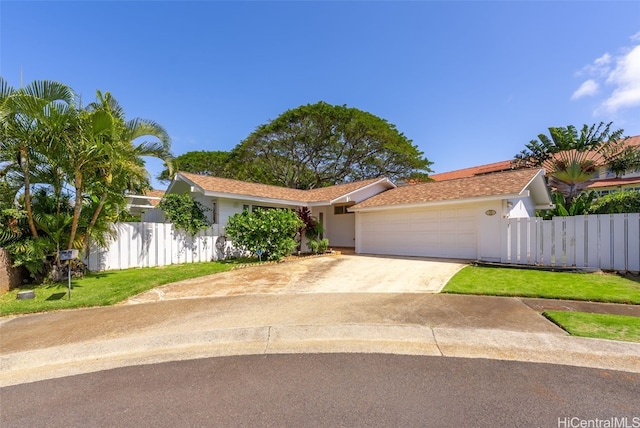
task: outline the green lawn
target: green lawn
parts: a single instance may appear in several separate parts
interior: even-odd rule
[[[25,289],[14,289],[0,296],[0,315],[39,312],[62,309],[111,305],[122,301],[130,297],[160,285],[230,270],[235,266],[249,262],[245,259],[229,261],[175,265],[162,267],[144,268],[92,273],[83,279],[72,280],[71,301],[68,300],[67,288],[68,282],[35,286],[27,288],[35,290],[36,298],[27,300],[20,300],[16,298],[18,292]]]
[[[613,315],[578,312],[556,311],[547,311],[542,314],[561,327],[572,335],[586,337],[637,342],[640,342],[640,317],[627,316],[623,315]]]
[[[578,273],[556,272],[522,269],[501,268],[468,266],[456,274],[447,284],[442,292],[447,293],[528,297],[606,302],[640,304],[640,283],[614,274],[590,273]]]

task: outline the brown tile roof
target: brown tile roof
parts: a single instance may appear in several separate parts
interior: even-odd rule
[[[164,197],[165,191],[161,190],[147,190],[149,191],[144,192],[144,196],[147,196],[160,198]],[[154,207],[158,205],[160,201],[159,199],[149,199],[148,201],[150,205],[154,206]]]
[[[383,206],[403,205],[455,200],[504,195],[517,194],[523,191],[529,182],[539,173],[541,169],[524,169],[512,171],[441,181],[423,183],[412,186],[399,187],[379,194],[356,205],[351,210]]]
[[[293,189],[279,186],[268,185],[223,178],[207,176],[183,172],[178,173],[183,176],[204,190],[212,192],[235,194],[296,202],[317,202],[333,200],[374,183],[386,179],[382,178],[376,178],[333,186],[308,190]]]
[[[598,188],[620,186],[625,185],[640,184],[640,177],[628,177],[626,178],[613,178],[593,180],[588,186],[589,189],[594,189]]]
[[[491,173],[506,171],[514,169],[511,160],[507,160],[484,165],[477,166],[446,172],[429,175],[429,177],[436,181],[441,181],[462,178]]]

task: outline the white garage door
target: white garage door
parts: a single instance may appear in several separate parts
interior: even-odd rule
[[[477,259],[477,207],[450,209],[421,209],[363,213],[358,214],[359,230],[359,253],[439,257],[469,259]]]

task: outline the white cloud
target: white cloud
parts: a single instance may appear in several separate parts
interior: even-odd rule
[[[584,68],[575,74],[579,77],[585,75],[597,77],[605,77],[610,71],[610,65],[612,57],[609,53],[605,53],[605,54],[593,61],[593,63],[586,65]]]
[[[612,58],[610,54],[606,53],[599,58],[598,58],[594,61],[594,65],[598,67],[602,67],[606,66],[610,63]]]
[[[620,109],[640,106],[640,44],[622,56],[616,59],[616,63],[615,67],[609,74],[606,81],[607,85],[614,87],[611,94],[600,107],[607,112],[615,112]]]
[[[571,97],[572,100],[582,98],[582,97],[595,95],[598,91],[599,85],[595,80],[591,79],[583,82],[581,86],[575,91]]]
[[[586,66],[575,75],[580,76],[586,75],[587,79],[571,95],[572,100],[603,93],[604,99],[594,113],[595,115],[615,113],[620,110],[640,107],[640,31],[631,37],[634,46],[623,49],[619,55],[604,54]]]

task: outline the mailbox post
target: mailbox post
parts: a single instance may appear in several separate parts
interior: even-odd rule
[[[60,261],[67,261],[68,267],[68,300],[70,300],[71,296],[71,260],[78,258],[78,250],[73,249],[71,250],[63,250],[59,252],[59,257]]]

